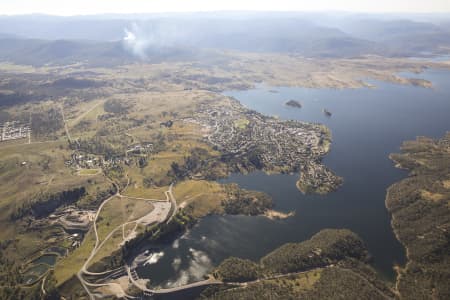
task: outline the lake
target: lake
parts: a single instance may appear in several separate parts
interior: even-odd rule
[[[209,216],[204,218],[191,230],[169,245],[159,245],[157,258],[145,266],[138,267],[137,272],[142,278],[150,278],[153,286],[174,286],[201,279],[225,258],[233,256],[257,260],[267,253],[287,242],[302,242],[324,228],[347,228],[357,233],[365,242],[373,258],[372,265],[387,279],[393,280],[395,275],[393,268],[394,264],[404,265],[405,261],[405,250],[394,236],[390,223],[390,217],[384,205],[386,190],[390,185],[406,176],[407,172],[394,168],[393,162],[388,159],[389,153],[398,152],[402,142],[423,135],[440,138],[450,127],[450,72],[441,70],[429,70],[420,75],[404,73],[400,75],[430,80],[435,86],[431,89],[373,81],[369,81],[377,88],[347,89],[318,89],[283,87],[258,86],[254,89],[243,91],[229,91],[223,94],[236,98],[247,107],[268,115],[275,115],[281,118],[322,123],[331,128],[333,139],[330,153],[323,159],[323,163],[344,179],[344,183],[337,191],[324,196],[314,195],[304,195],[294,187],[299,175],[267,175],[261,171],[245,175],[235,173],[221,183],[235,182],[244,188],[264,191],[273,197],[276,211],[296,211],[295,217],[273,221],[263,217],[229,216]],[[301,102],[302,108],[287,107],[284,103],[291,99]],[[324,116],[323,108],[333,113],[331,117]]]

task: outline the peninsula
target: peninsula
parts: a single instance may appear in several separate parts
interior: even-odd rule
[[[450,131],[445,136],[439,139],[420,137],[413,141],[404,142],[400,154],[391,154],[390,158],[395,162],[397,167],[410,171],[410,176],[397,183],[393,184],[388,190],[386,201],[386,207],[392,215],[392,226],[397,237],[406,248],[408,261],[405,267],[398,269],[397,288],[403,299],[446,299],[450,297],[450,274],[448,268],[450,264],[450,247],[448,241],[448,235],[450,228]]]

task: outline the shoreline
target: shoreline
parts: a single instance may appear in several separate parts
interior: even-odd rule
[[[446,186],[445,181],[450,174],[448,167],[450,160],[448,149],[450,141],[450,131],[442,137],[433,139],[417,135],[416,140],[404,141],[398,153],[392,153],[388,156],[394,164],[396,168],[408,171],[408,175],[388,187],[386,191],[385,206],[391,217],[390,224],[395,237],[404,248],[406,260],[404,264],[394,266],[397,275],[395,285],[399,297],[409,298],[413,296],[434,295],[438,298],[445,295],[449,292],[447,287],[448,279],[445,272],[445,265],[449,258],[446,245],[439,242],[447,236],[446,230],[441,227],[448,223],[448,206],[450,194],[450,186]],[[431,191],[428,193],[442,193],[439,199],[428,198],[422,194],[423,190]],[[412,287],[411,282],[416,282],[416,286]]]

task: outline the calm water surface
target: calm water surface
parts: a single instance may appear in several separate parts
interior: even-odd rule
[[[336,191],[325,196],[304,195],[296,189],[295,185],[298,175],[267,175],[261,172],[255,172],[248,175],[234,174],[222,182],[236,182],[242,187],[266,192],[273,197],[276,209],[285,212],[295,210],[296,216],[284,220],[272,221],[262,217],[227,216],[210,216],[203,219],[190,231],[170,245],[157,245],[159,253],[158,260],[137,269],[141,277],[149,278],[154,286],[176,285],[198,280],[227,257],[234,256],[256,260],[286,242],[298,242],[308,239],[323,228],[347,228],[362,236],[373,257],[373,265],[385,278],[394,279],[393,265],[405,263],[405,254],[402,245],[396,240],[390,225],[390,217],[384,205],[386,188],[407,175],[405,171],[396,169],[388,158],[389,153],[398,152],[402,141],[412,139],[419,135],[441,137],[450,127],[450,72],[431,70],[423,74],[400,74],[406,76],[426,78],[434,83],[433,89],[374,82],[376,89],[316,89],[260,86],[249,91],[229,91],[224,94],[234,97],[247,107],[268,115],[276,115],[281,118],[323,123],[331,129],[333,137],[331,152],[324,158],[324,163],[339,175],[344,177],[344,184]],[[298,100],[304,106],[300,109],[287,107],[283,104],[290,99]],[[326,117],[321,111],[325,108],[332,112],[332,117]],[[268,92],[274,89],[279,93]]]
[[[42,263],[51,266],[55,265],[57,259],[57,255],[55,254],[45,254],[36,259],[31,263],[36,264]]]

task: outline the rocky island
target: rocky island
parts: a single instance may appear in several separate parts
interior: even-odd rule
[[[301,103],[295,100],[292,99],[288,101],[284,104],[287,106],[293,107],[296,108],[300,108],[302,107]]]

